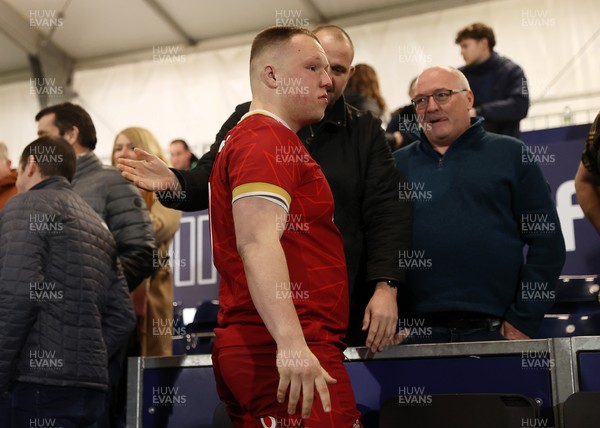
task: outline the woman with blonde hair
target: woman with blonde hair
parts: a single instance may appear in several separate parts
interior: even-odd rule
[[[164,207],[160,202],[155,199],[154,193],[140,190],[145,201],[152,221],[157,246],[154,262],[158,268],[151,277],[145,280],[131,293],[138,320],[138,336],[141,356],[172,356],[173,304],[173,283],[168,251],[174,235],[179,228],[181,212]],[[118,133],[115,139],[111,159],[114,167],[118,158],[138,159],[133,148],[139,148],[158,157],[167,163],[164,153],[154,135],[146,129],[137,127],[129,127]]]

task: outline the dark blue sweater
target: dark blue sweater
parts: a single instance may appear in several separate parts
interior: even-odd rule
[[[565,247],[556,210],[541,170],[532,160],[524,144],[517,139],[486,132],[482,126],[483,119],[472,119],[472,126],[452,144],[443,156],[437,153],[422,133],[419,141],[394,153],[399,173],[406,177],[407,185],[399,191],[400,198],[412,200],[414,206],[412,251],[400,253],[400,264],[407,269],[408,290],[406,297],[414,314],[447,311],[470,311],[493,315],[504,319],[529,336],[535,335],[545,313],[553,304],[555,286],[565,260]],[[523,251],[525,244],[529,247],[524,258]]]

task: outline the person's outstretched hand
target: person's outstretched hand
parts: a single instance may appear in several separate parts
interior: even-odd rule
[[[144,190],[152,192],[167,191],[180,191],[181,187],[176,176],[163,161],[156,156],[148,153],[142,149],[136,148],[134,150],[138,160],[132,160],[120,157],[117,161],[117,166],[124,178],[132,182],[138,187]]]

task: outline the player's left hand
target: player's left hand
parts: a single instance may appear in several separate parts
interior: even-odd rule
[[[366,346],[370,348],[371,352],[383,351],[386,346],[399,343],[396,337],[397,324],[398,320],[398,310],[396,298],[397,290],[384,282],[380,282],[376,284],[374,293],[365,310],[365,314],[363,320],[362,331],[368,330],[368,334],[366,342]]]
[[[523,333],[507,321],[503,321],[503,322],[500,328],[500,332],[506,339],[511,340],[527,340],[532,339]]]
[[[338,383],[321,365],[319,360],[305,344],[297,349],[277,349],[277,366],[280,378],[277,393],[277,399],[279,403],[284,403],[287,389],[289,389],[288,410],[289,415],[295,414],[298,402],[302,396],[302,418],[309,418],[314,400],[314,390],[316,389],[322,404],[324,412],[331,412],[331,401],[327,384],[333,384]]]

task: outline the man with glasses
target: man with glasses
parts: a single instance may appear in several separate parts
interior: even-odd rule
[[[400,264],[408,269],[407,277],[408,289],[404,291],[412,313],[399,321],[404,328],[405,343],[425,343],[494,340],[516,340],[534,337],[546,311],[553,305],[554,289],[565,258],[565,247],[556,210],[541,170],[520,139],[485,132],[482,118],[470,118],[469,111],[473,105],[473,94],[465,77],[459,70],[448,67],[431,67],[419,76],[413,101],[422,130],[418,141],[394,154],[399,173],[407,178],[407,191],[400,194],[413,202],[414,210],[412,249],[401,256]]]

